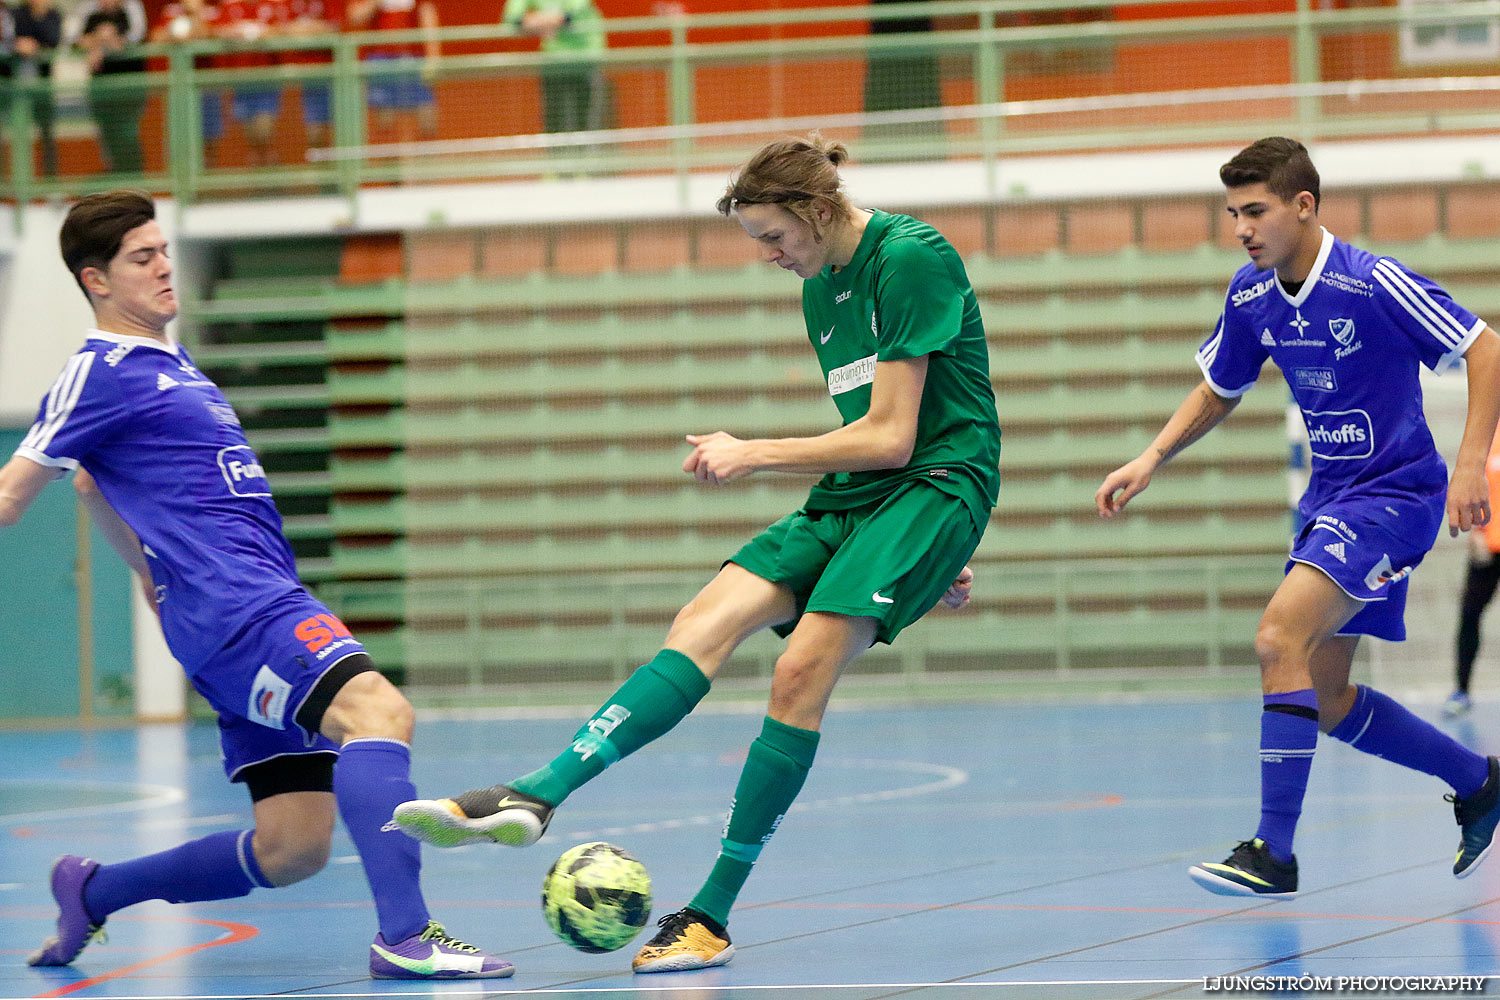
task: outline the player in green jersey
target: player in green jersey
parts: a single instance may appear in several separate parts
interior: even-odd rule
[[[682,468],[705,484],[724,484],[761,471],[824,473],[804,505],[743,546],[675,618],[661,652],[632,675],[548,765],[512,781],[447,799],[408,801],[394,812],[397,825],[420,840],[443,847],[488,840],[519,846],[536,842],[562,800],[611,764],[667,732],[699,703],[720,667],[747,637],[768,626],[789,640],[774,669],[767,718],[749,750],[712,872],[689,906],[660,920],[661,929],[633,960],[637,973],[695,969],[726,964],[734,951],[724,924],[755,860],[799,792],[812,762],[827,701],[844,666],[876,642],[889,642],[941,600],[955,608],[967,602],[973,575],[967,567],[997,497],[1000,438],[979,307],[957,252],[936,230],[910,217],[854,208],[844,194],[837,168],[848,156],[844,147],[814,136],[769,143],[745,166],[717,205],[761,245],[763,258],[803,278],[803,309],[809,337],[844,425],[819,437],[748,440],[721,431],[686,436],[692,448]]]

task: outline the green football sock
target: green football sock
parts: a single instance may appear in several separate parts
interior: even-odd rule
[[[812,763],[820,736],[819,732],[793,727],[766,717],[761,735],[752,743],[738,783],[718,858],[707,880],[689,906],[725,925],[730,911],[765,843],[769,840],[800,791]]]
[[[710,682],[689,657],[675,650],[663,649],[649,662],[636,670],[590,720],[576,733],[570,746],[545,766],[509,783],[509,787],[556,805],[609,766],[669,731],[693,709],[709,690]]]

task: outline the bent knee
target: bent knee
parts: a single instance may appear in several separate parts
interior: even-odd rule
[[[331,842],[331,830],[328,836],[263,837],[257,830],[254,843],[256,861],[265,877],[276,887],[283,887],[302,881],[321,871],[328,864]]]
[[[1310,648],[1308,637],[1278,621],[1263,619],[1258,626],[1254,639],[1254,649],[1263,666],[1267,666],[1279,664]]]
[[[338,692],[324,717],[323,733],[341,743],[358,738],[387,738],[410,742],[414,726],[414,710],[403,694],[384,676],[372,669],[353,676]]]
[[[836,665],[830,665],[814,657],[801,656],[788,652],[777,660],[774,670],[770,697],[769,714],[777,720],[799,728],[816,729],[820,725],[836,676]]]

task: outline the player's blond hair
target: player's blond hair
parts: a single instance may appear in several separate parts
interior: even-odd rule
[[[821,227],[814,213],[820,200],[832,206],[835,216],[846,220],[852,217],[854,209],[845,192],[837,168],[850,158],[846,146],[813,132],[805,137],[791,137],[767,144],[733,177],[717,204],[717,211],[726,216],[742,205],[773,204],[782,206],[812,227],[821,236]]]

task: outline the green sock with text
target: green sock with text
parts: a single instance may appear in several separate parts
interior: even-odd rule
[[[728,915],[765,843],[770,839],[802,787],[812,763],[820,737],[819,732],[793,727],[766,717],[761,735],[751,744],[736,790],[721,846],[721,851],[705,884],[688,905],[722,924],[727,924]]]
[[[544,767],[508,783],[511,788],[556,805],[609,766],[667,732],[691,712],[709,690],[710,682],[688,656],[674,650],[663,649],[649,662],[636,670],[604,705],[576,733],[570,746]]]

